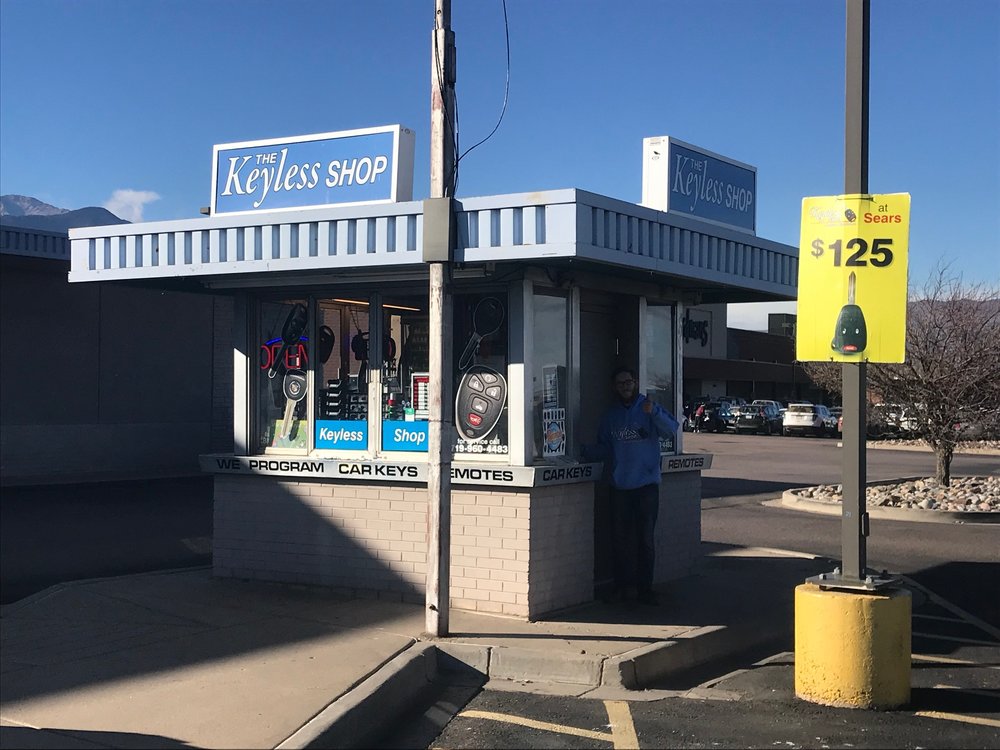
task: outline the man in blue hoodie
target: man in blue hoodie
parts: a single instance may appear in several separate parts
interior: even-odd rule
[[[679,426],[673,415],[638,391],[638,377],[633,369],[621,365],[613,371],[612,380],[619,402],[602,417],[598,434],[598,453],[605,462],[605,471],[610,480],[614,523],[614,565],[615,587],[612,599],[621,599],[630,584],[635,583],[639,602],[656,606],[658,602],[652,587],[655,549],[654,530],[659,508],[659,486],[661,479],[660,437],[675,434]]]

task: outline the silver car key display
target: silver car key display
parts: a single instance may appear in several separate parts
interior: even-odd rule
[[[459,370],[464,371],[473,364],[481,342],[487,337],[496,333],[500,328],[504,320],[505,314],[504,307],[500,300],[494,297],[487,297],[479,301],[473,313],[473,332],[459,360]]]
[[[495,369],[475,362],[482,340],[499,332],[506,316],[503,304],[497,297],[485,297],[477,303],[472,316],[472,334],[459,359],[459,370],[464,373],[458,387],[455,402],[455,417],[457,431],[463,440],[472,443],[484,440],[499,422],[506,403],[507,393],[507,384],[503,375]]]
[[[486,437],[497,424],[502,414],[507,395],[507,384],[505,378],[494,369],[481,365],[473,365],[465,374],[459,386],[456,398],[455,411],[456,428],[463,439],[470,442],[476,442]]]
[[[281,338],[283,343],[275,355],[268,371],[268,378],[274,378],[280,368],[284,363],[284,358],[289,347],[296,345],[305,330],[308,320],[308,311],[306,306],[300,303],[295,303],[290,309],[283,326]]]
[[[283,392],[286,398],[286,404],[282,423],[279,438],[286,439],[290,434],[295,410],[299,402],[305,398],[307,390],[306,374],[301,370],[295,369],[287,371],[283,381]]]

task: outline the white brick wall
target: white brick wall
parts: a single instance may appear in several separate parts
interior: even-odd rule
[[[681,578],[694,572],[700,556],[701,526],[701,473],[696,471],[663,474],[660,490],[660,509],[656,527],[657,534],[654,582],[660,583]]]
[[[423,603],[426,568],[426,490],[423,486],[379,485],[283,480],[275,477],[217,475],[215,479],[214,573],[220,576],[326,585],[350,594]],[[584,483],[529,489],[453,488],[451,539],[451,603],[452,607],[534,619],[552,611],[590,601],[593,596],[594,541],[592,484]],[[692,569],[700,537],[700,476],[696,474],[666,475],[658,530],[663,534],[658,547],[657,580],[679,577]]]
[[[212,398],[211,434],[210,443],[212,452],[229,452],[233,450],[233,330],[234,308],[232,298],[219,296],[213,299]]]

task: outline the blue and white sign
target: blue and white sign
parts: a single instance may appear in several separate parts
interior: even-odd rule
[[[412,199],[414,132],[394,124],[389,126],[278,139],[216,145],[213,150],[212,214],[246,213],[308,207],[408,201]]]
[[[320,449],[343,450],[367,450],[368,436],[368,425],[366,421],[335,420],[316,420],[315,448]]]
[[[391,420],[382,422],[382,450],[395,451],[428,452],[429,422]]]
[[[755,233],[756,223],[756,168],[666,136],[643,139],[643,205],[659,210],[686,215],[713,223]]]

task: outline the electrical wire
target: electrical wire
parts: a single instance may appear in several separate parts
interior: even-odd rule
[[[497,131],[504,117],[508,103],[510,82],[510,51],[508,18],[506,0],[502,0],[504,19],[506,58],[505,88],[502,109],[498,121],[491,132],[484,138],[472,146],[459,156],[458,121],[458,109],[457,96],[454,102],[454,120],[455,126],[452,131],[454,142],[454,152],[456,156],[453,167],[452,190],[452,195],[456,194],[459,177],[459,167],[461,160],[476,148],[490,139]]]

